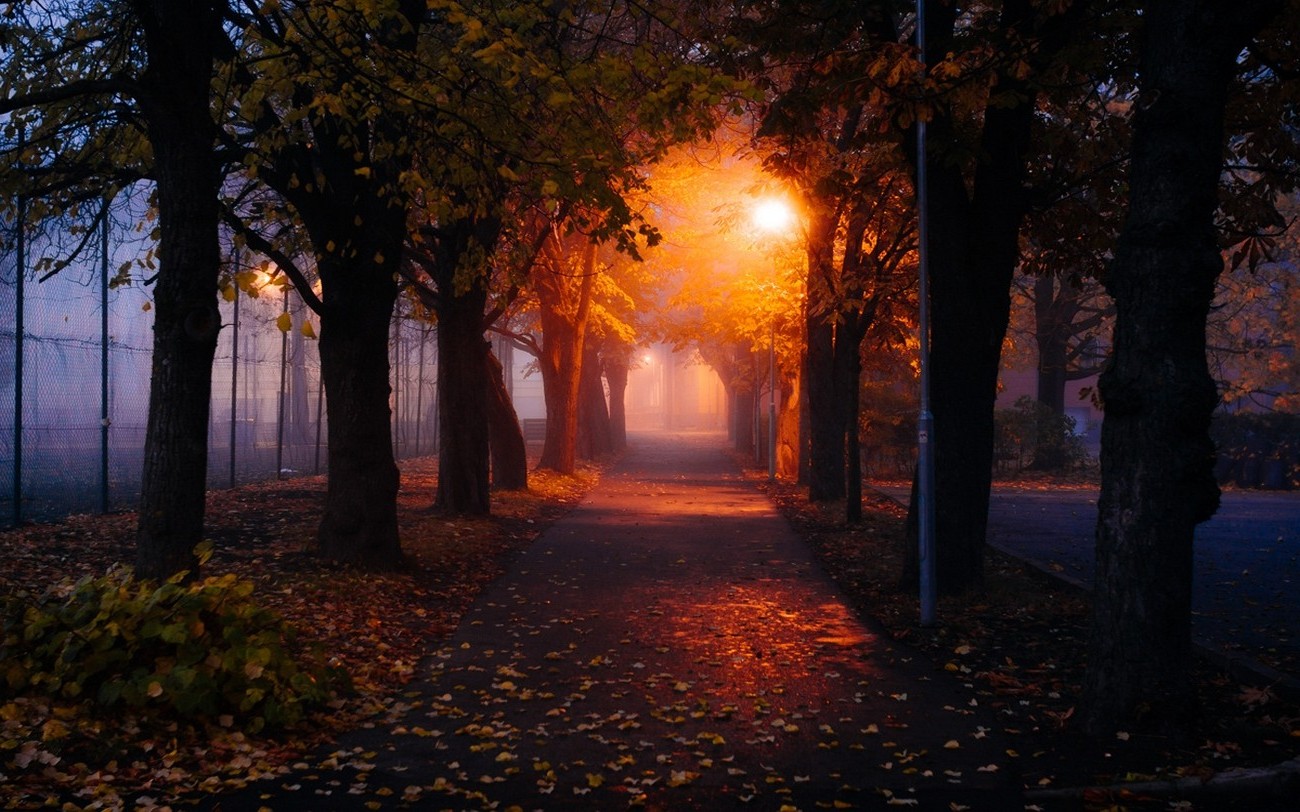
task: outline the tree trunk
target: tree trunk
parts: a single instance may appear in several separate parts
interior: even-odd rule
[[[591,460],[613,452],[613,445],[609,414],[602,380],[599,350],[590,340],[584,350],[579,389],[578,414],[578,453],[581,458]]]
[[[1134,124],[1129,211],[1106,282],[1117,308],[1112,363],[1099,382],[1105,409],[1102,437],[1102,486],[1099,500],[1093,621],[1084,687],[1084,727],[1100,737],[1133,724],[1179,727],[1195,711],[1189,677],[1193,529],[1217,510],[1219,491],[1213,476],[1214,449],[1207,430],[1218,397],[1205,360],[1205,323],[1221,264],[1213,220],[1224,146],[1223,112],[1237,55],[1281,3],[1244,1],[1230,5],[1206,1],[1150,4],[1145,8],[1140,97]]]
[[[808,242],[807,302],[805,312],[807,389],[810,436],[808,488],[811,502],[834,501],[845,497],[845,451],[842,403],[836,385],[836,364],[837,320],[834,316],[833,281],[835,276],[833,242],[835,223],[831,214],[819,213],[813,215]]]
[[[755,450],[754,442],[755,428],[754,418],[755,410],[755,393],[749,381],[726,388],[733,406],[732,410],[734,438],[733,447],[735,451],[745,454],[752,454]]]
[[[847,324],[840,328],[840,344],[837,348],[837,387],[841,405],[843,430],[844,434],[846,495],[845,520],[850,525],[860,523],[862,519],[862,478],[859,419],[860,412],[861,344],[869,320],[860,316],[849,320],[854,329],[850,329]]]
[[[325,505],[318,533],[318,549],[324,558],[370,569],[393,569],[402,561],[396,516],[399,475],[392,453],[388,337],[396,291],[392,275],[372,266],[355,267],[327,257],[318,264],[327,283],[325,305],[321,312],[320,354],[322,379],[325,387],[328,434],[328,481]]]
[[[517,415],[505,385],[503,365],[490,350],[487,354],[488,414],[489,441],[491,456],[491,486],[497,490],[527,490],[527,464],[526,445]]]
[[[438,311],[438,393],[440,417],[439,471],[436,507],[452,513],[483,516],[490,512],[489,431],[489,346],[482,332],[487,293],[481,280],[466,290],[457,290],[454,284],[439,285],[441,296]]]
[[[785,399],[778,409],[777,474],[783,478],[797,481],[799,477],[799,465],[801,457],[801,406],[800,381],[796,376],[790,376],[783,381],[781,389]]]
[[[136,572],[142,576],[160,578],[198,567],[192,550],[203,540],[211,370],[221,321],[217,303],[217,280],[221,258],[217,241],[219,172],[214,152],[215,129],[210,116],[209,99],[218,17],[210,3],[180,5],[140,0],[132,4],[144,27],[148,64],[141,81],[144,91],[141,104],[153,151],[159,210],[159,272],[154,297],[153,359],[136,543]]]
[[[561,265],[563,261],[560,246],[551,242],[551,267],[542,270],[538,289],[543,335],[542,353],[538,360],[543,376],[543,386],[547,412],[546,432],[539,467],[567,474],[575,473],[578,417],[578,403],[584,345],[596,264],[596,245],[588,242],[583,248],[582,274],[576,302],[565,303],[567,275]]]
[[[839,500],[845,497],[844,433],[835,384],[835,325],[827,320],[823,314],[809,317],[807,328],[808,403],[810,422],[810,440],[809,499],[814,502]]]
[[[1001,74],[997,80],[1002,94],[1020,93],[1025,99],[1013,107],[989,105],[985,110],[978,161],[969,190],[960,167],[928,155],[931,239],[931,401],[934,420],[936,580],[940,593],[956,594],[981,585],[994,447],[994,411],[1002,345],[1009,321],[1011,279],[1019,258],[1018,236],[1025,203],[1024,171],[1034,111],[1034,91],[1023,81]],[[955,33],[955,6],[927,5],[932,30],[940,33],[928,42],[931,65],[943,57]],[[915,503],[908,518],[908,553],[903,583],[917,583]],[[931,123],[931,143],[956,141],[953,122],[939,115]],[[1030,4],[1021,0],[1004,8],[1004,24],[1011,29],[1031,16]]]
[[[1034,337],[1038,355],[1036,397],[1038,401],[1058,415],[1064,414],[1068,359],[1068,342],[1071,335],[1071,316],[1067,314],[1071,292],[1066,284],[1062,282],[1059,291],[1054,277],[1045,274],[1035,279],[1034,292],[1035,330]]]
[[[611,357],[607,358],[604,365],[605,377],[609,387],[609,412],[612,449],[616,452],[621,452],[627,448],[626,408],[625,400],[629,374],[627,353],[619,353]]]

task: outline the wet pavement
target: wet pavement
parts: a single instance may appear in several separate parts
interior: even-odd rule
[[[717,434],[639,436],[624,459],[579,506],[540,536],[504,577],[481,595],[450,641],[421,667],[417,681],[383,723],[347,735],[328,751],[236,794],[209,798],[207,809],[740,809],[895,808],[1000,810],[1024,808],[1009,743],[973,690],[930,662],[892,644],[879,628],[858,619],[788,524],[734,466]]]

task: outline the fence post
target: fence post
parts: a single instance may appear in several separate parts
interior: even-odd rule
[[[318,369],[318,395],[315,432],[315,452],[313,474],[320,474],[320,460],[322,429],[324,409],[324,393],[323,369]]]
[[[231,283],[234,287],[232,327],[230,418],[229,447],[229,487],[233,489],[236,485],[237,414],[239,355],[240,305],[241,293],[238,282],[239,264],[239,250],[232,247],[231,258]]]
[[[400,460],[402,443],[401,432],[402,421],[401,412],[401,319],[400,302],[393,308],[393,324],[391,365],[390,369],[392,386],[392,411],[391,436],[394,457]]]
[[[24,385],[24,315],[26,248],[25,242],[26,206],[26,196],[21,194],[17,198],[16,226],[17,230],[15,242],[16,258],[14,372],[13,478],[13,526],[18,527],[22,522],[23,423]],[[24,130],[20,127],[18,135],[19,158],[25,145]]]
[[[101,285],[100,294],[101,316],[101,425],[100,433],[101,447],[100,473],[101,485],[101,513],[108,513],[110,508],[109,455],[109,432],[110,422],[109,399],[109,328],[108,305],[109,281],[109,231],[110,219],[109,212],[110,200],[106,198],[104,204],[104,215],[101,232]]]
[[[415,437],[414,441],[415,447],[414,456],[418,457],[421,453],[421,433],[423,413],[423,398],[425,363],[425,345],[428,334],[427,326],[422,322],[420,329],[416,399],[415,430]]]
[[[281,351],[280,376],[278,396],[277,432],[276,455],[276,480],[282,479],[282,466],[285,409],[287,366],[288,330],[282,330],[281,335]],[[282,315],[289,315],[289,286],[285,284],[282,288]]]

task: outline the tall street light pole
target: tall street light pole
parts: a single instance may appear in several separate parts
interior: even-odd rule
[[[777,432],[776,427],[776,411],[775,394],[776,376],[775,353],[775,312],[769,322],[769,409],[768,432],[768,469],[769,481],[774,481],[776,472],[776,455],[775,448]]]
[[[929,324],[930,319],[928,250],[927,129],[925,116],[917,115],[917,185],[919,277],[918,281],[920,394],[918,425],[918,554],[920,578],[920,621],[922,626],[934,625],[936,596],[935,573],[933,437],[933,417],[930,407]],[[916,0],[916,41],[923,72],[926,68],[925,0]]]

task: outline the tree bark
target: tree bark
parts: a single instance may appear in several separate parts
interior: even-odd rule
[[[601,373],[601,362],[599,349],[589,340],[584,347],[582,369],[580,376],[578,410],[578,455],[584,459],[593,460],[613,452],[613,444],[609,413]]]
[[[489,405],[489,345],[482,332],[487,293],[481,279],[466,290],[457,290],[452,280],[455,266],[453,262],[446,285],[439,285],[441,295],[438,310],[438,394],[440,415],[439,470],[436,507],[452,513],[483,516],[490,512],[490,436],[488,423]]]
[[[399,475],[393,456],[389,372],[389,332],[407,226],[407,201],[399,178],[410,167],[411,153],[403,116],[393,115],[371,121],[356,117],[357,111],[335,111],[313,107],[297,126],[309,128],[309,141],[286,139],[258,176],[294,207],[310,239],[321,284],[319,311],[321,326],[319,348],[327,405],[329,480],[316,544],[321,557],[369,569],[391,569],[403,561],[395,516]],[[353,31],[351,45],[379,46],[389,52],[410,53],[416,49],[418,28],[427,10],[419,0],[399,0],[391,10],[397,17],[367,32]],[[321,85],[310,92],[336,93],[345,76],[327,71]],[[293,277],[305,302],[317,297],[301,273]],[[293,100],[301,111],[311,106],[311,99],[301,95]]]
[[[135,557],[136,571],[140,576],[164,578],[184,569],[194,573],[198,565],[193,550],[203,540],[212,364],[221,322],[216,299],[220,254],[217,240],[219,171],[214,149],[215,128],[210,115],[210,85],[220,18],[213,3],[179,4],[138,0],[132,5],[144,29],[148,64],[141,78],[141,106],[153,151],[159,210],[159,270],[154,299],[153,357]]]
[[[318,532],[319,554],[330,560],[376,570],[396,568],[402,560],[396,515],[399,474],[392,453],[388,337],[397,290],[391,274],[373,266],[359,267],[326,257],[317,265],[327,282],[325,304],[321,312],[320,355],[328,421],[328,480],[325,505]]]
[[[605,359],[604,369],[609,388],[609,413],[612,449],[619,453],[627,448],[626,404],[625,400],[629,374],[627,352],[621,352]]]
[[[542,268],[537,280],[543,335],[542,353],[538,360],[543,376],[544,397],[547,410],[546,432],[539,467],[567,474],[575,473],[578,417],[578,402],[584,346],[596,264],[596,245],[588,242],[583,248],[582,272],[575,302],[571,300],[573,291],[567,289],[561,246],[553,240],[548,243],[550,267]]]
[[[815,216],[808,240],[808,303],[805,311],[807,387],[810,434],[808,489],[810,502],[833,501],[845,498],[845,448],[842,403],[836,385],[836,367],[837,327],[830,298],[833,287],[831,280],[835,274],[832,241],[835,230],[828,213]]]
[[[1075,308],[1070,305],[1072,297],[1077,302],[1077,295],[1063,282],[1058,290],[1055,278],[1046,274],[1035,279],[1034,292],[1035,330],[1034,336],[1038,355],[1036,389],[1036,399],[1057,414],[1064,414],[1065,403],[1064,392],[1067,381],[1068,341],[1072,334],[1071,322]]]
[[[1018,236],[1026,198],[1023,182],[1036,96],[1026,83],[1004,74],[998,77],[999,92],[1020,94],[1024,99],[1011,107],[987,105],[980,139],[979,159],[969,191],[960,167],[928,155],[929,189],[931,291],[931,403],[934,420],[936,579],[940,593],[957,594],[982,584],[994,440],[994,411],[1002,345],[1009,321],[1011,279],[1019,258]],[[935,64],[951,46],[956,23],[956,6],[927,5],[930,29],[939,34],[929,41],[928,63]],[[908,554],[903,583],[917,583],[915,504],[908,517]],[[1003,13],[1004,25],[1011,30],[1032,15],[1028,2],[1007,3]],[[938,115],[931,124],[931,144],[957,141],[952,121]]]
[[[489,441],[491,456],[491,486],[497,490],[526,490],[528,485],[526,445],[518,418],[504,381],[504,371],[501,363],[490,350],[487,354],[488,412]]]
[[[845,470],[846,488],[845,520],[850,526],[862,521],[862,477],[859,420],[860,408],[861,355],[860,350],[865,331],[865,325],[855,324],[856,329],[842,328],[841,347],[837,347],[838,362],[837,367],[841,402],[846,464]]]
[[[729,399],[732,404],[732,423],[734,434],[733,447],[735,451],[745,454],[753,454],[755,450],[754,440],[755,428],[755,394],[751,382],[735,383],[727,389]]]
[[[1217,511],[1219,492],[1213,476],[1214,449],[1207,430],[1218,397],[1205,359],[1205,324],[1221,262],[1213,220],[1224,146],[1224,109],[1237,55],[1282,3],[1273,1],[1224,3],[1202,2],[1152,2],[1145,7],[1140,96],[1133,134],[1129,213],[1105,282],[1117,308],[1111,364],[1099,382],[1105,409],[1102,437],[1102,485],[1098,508],[1094,609],[1084,690],[1084,726],[1097,737],[1132,724],[1178,728],[1195,711],[1189,676],[1193,528]]]
[[[786,376],[780,389],[785,399],[778,409],[777,474],[783,478],[793,481],[798,481],[802,446],[800,426],[802,409],[801,384],[797,376]]]

